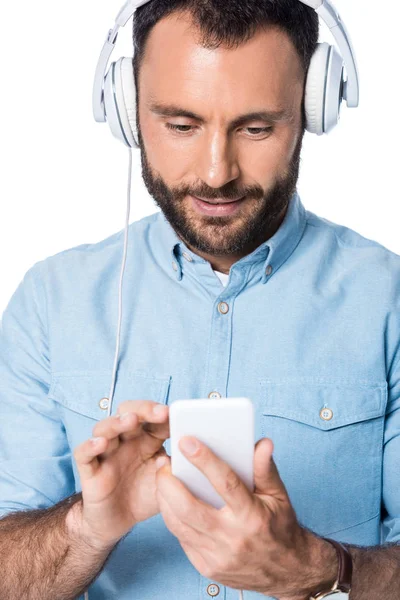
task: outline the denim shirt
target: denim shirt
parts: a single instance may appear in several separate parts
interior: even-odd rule
[[[255,442],[266,436],[274,441],[274,458],[300,523],[317,533],[343,542],[366,545],[400,541],[400,256],[346,227],[333,223],[305,209],[297,192],[292,197],[285,219],[271,238],[231,267],[228,284],[224,287],[208,262],[187,248],[160,211],[131,224],[123,288],[123,305],[120,356],[111,414],[115,414],[122,400],[147,399],[170,405],[178,399],[248,396],[255,405]],[[0,342],[0,516],[15,510],[49,507],[81,489],[72,450],[91,436],[95,423],[106,417],[114,358],[118,313],[118,289],[124,234],[122,230],[97,243],[80,245],[37,262],[26,273],[3,312]],[[159,514],[135,526],[115,548],[102,572],[89,588],[89,600],[208,600],[219,589],[217,600],[237,600],[237,591],[201,576]],[[244,591],[244,600],[267,598],[260,593]],[[228,304],[228,312],[219,310],[220,302]],[[163,444],[170,455],[169,439]]]

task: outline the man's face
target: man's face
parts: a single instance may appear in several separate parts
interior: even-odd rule
[[[180,238],[196,252],[217,256],[244,256],[270,237],[273,224],[282,219],[297,183],[303,133],[301,111],[304,83],[304,73],[296,50],[287,36],[276,28],[258,32],[247,42],[234,49],[219,48],[211,50],[203,48],[198,40],[198,32],[182,14],[175,14],[158,22],[149,34],[139,80],[138,128],[143,178],[148,191]],[[196,196],[213,201],[243,198],[240,202],[218,207],[200,208],[191,196]],[[272,114],[261,117],[249,117],[235,123],[239,116],[255,112],[282,113],[275,121]],[[165,114],[158,105],[173,106],[179,109],[175,115]],[[183,111],[191,112],[193,116],[184,115]]]

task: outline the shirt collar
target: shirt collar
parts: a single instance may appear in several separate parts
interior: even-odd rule
[[[242,258],[239,262],[248,263],[261,261],[263,265],[262,283],[265,284],[289,257],[295,249],[302,237],[306,226],[306,210],[296,189],[290,200],[286,214],[279,228],[271,238],[262,244],[249,255]],[[158,240],[162,252],[169,254],[169,261],[178,281],[182,280],[182,262],[178,259],[182,256],[189,262],[207,263],[207,261],[189,249],[186,245],[178,236],[161,211],[158,216],[159,233]]]

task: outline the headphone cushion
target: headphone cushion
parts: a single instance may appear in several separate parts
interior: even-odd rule
[[[106,119],[113,135],[127,146],[134,148],[139,146],[134,136],[136,132],[135,118],[133,120],[133,125],[135,129],[132,130],[131,121],[132,114],[135,114],[135,91],[132,62],[132,58],[126,58],[122,57],[116,62],[111,63],[110,67],[105,77],[104,84],[104,104]]]
[[[305,101],[306,127],[307,131],[321,136],[324,132],[324,115],[326,88],[326,81],[328,69],[329,58],[331,47],[328,43],[324,42],[318,44],[317,48],[312,57],[308,71],[305,90]]]
[[[126,120],[129,126],[129,134],[134,137],[135,146],[139,147],[138,140],[136,117],[136,91],[133,70],[132,58],[123,57],[120,61],[121,85],[125,110]]]
[[[338,124],[340,117],[340,108],[343,97],[344,69],[344,62],[341,54],[332,45],[329,61],[328,71],[326,83],[326,88],[324,114],[324,132],[328,133]]]

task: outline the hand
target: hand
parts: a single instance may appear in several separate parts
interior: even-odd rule
[[[73,512],[69,525],[78,529],[79,533],[92,545],[99,548],[113,546],[137,523],[145,520],[160,512],[156,497],[155,468],[156,457],[167,454],[162,446],[164,441],[170,437],[168,407],[152,401],[142,400],[122,402],[118,408],[117,414],[98,422],[93,429],[93,436],[100,437],[97,443],[87,440],[75,448],[74,454],[81,481],[83,502],[72,507]],[[160,412],[154,413],[153,408],[159,408]],[[118,418],[125,412],[125,419]]]
[[[300,526],[284,485],[272,457],[273,441],[265,437],[256,444],[254,461],[255,489],[252,494],[227,463],[218,458],[210,449],[195,438],[184,437],[180,439],[179,447],[188,460],[205,475],[227,504],[219,510],[193,496],[184,484],[171,474],[170,459],[165,458],[166,464],[158,470],[156,477],[158,503],[167,528],[177,537],[190,562],[205,577],[232,588],[255,591],[284,600],[303,600],[325,585],[325,579],[332,585],[338,570],[335,564],[335,551],[331,545]],[[330,558],[333,566],[323,575],[314,568],[319,555]],[[191,457],[184,449],[182,440],[197,441],[198,449]]]

